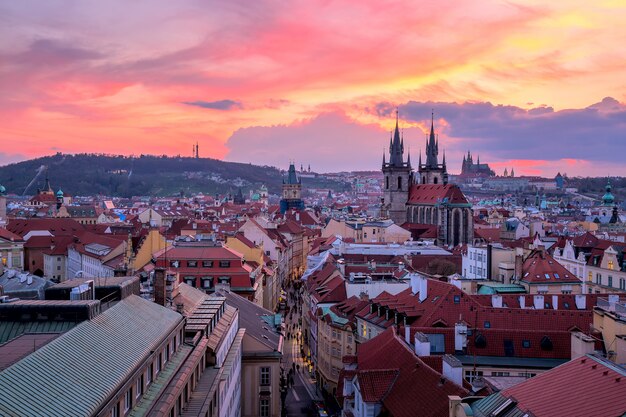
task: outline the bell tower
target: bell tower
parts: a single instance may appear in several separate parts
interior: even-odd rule
[[[445,151],[441,165],[438,161],[438,138],[436,138],[434,130],[434,112],[431,116],[431,126],[429,138],[427,139],[426,146],[426,164],[421,164],[421,152],[420,155],[420,163],[418,168],[419,174],[419,184],[439,184],[446,185],[448,182],[448,176],[446,168]],[[468,159],[464,163],[471,165],[473,162],[468,152]]]
[[[406,222],[406,204],[408,200],[410,187],[413,182],[413,177],[409,154],[407,161],[404,161],[404,145],[403,138],[400,134],[398,123],[398,112],[396,109],[396,125],[392,138],[390,138],[389,155],[389,162],[386,161],[385,153],[383,153],[382,171],[384,176],[383,191],[383,197],[381,209],[381,216],[386,217],[394,221],[398,225]]]

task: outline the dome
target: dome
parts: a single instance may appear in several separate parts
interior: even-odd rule
[[[60,189],[59,189],[56,194],[57,197],[63,197],[64,195],[63,191]]]
[[[609,180],[608,182],[607,180],[607,184],[605,187],[606,193],[602,196],[603,204],[606,206],[613,205],[615,198],[611,192],[612,188]]]
[[[0,185],[0,195],[5,195],[6,193],[6,188],[4,186]]]

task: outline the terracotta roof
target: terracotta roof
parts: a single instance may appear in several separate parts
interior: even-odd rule
[[[358,371],[375,370],[397,370],[397,376],[382,398],[382,407],[395,417],[413,417],[417,415],[424,417],[435,416],[448,417],[448,395],[466,396],[468,392],[464,388],[444,379],[442,384],[442,375],[431,368],[414,353],[395,333],[395,327],[391,327],[373,339],[360,345],[358,352]],[[382,373],[381,381],[384,385],[373,393],[378,395],[391,380],[391,374]]]
[[[626,371],[622,367],[591,355],[586,355],[571,361],[505,390],[500,393],[503,397],[511,399],[516,402],[515,408],[538,417],[600,416],[622,416],[626,410]],[[544,395],[547,391],[551,395]],[[481,408],[481,403],[476,405]]]
[[[398,377],[399,373],[399,369],[376,369],[372,370],[361,370],[357,372],[357,378],[359,385],[359,389],[364,402],[373,403],[381,401],[386,395],[392,387]]]
[[[442,185],[444,184],[415,184],[410,187],[409,194],[408,204],[426,204],[433,205],[438,203],[461,204],[468,204],[468,201],[458,186],[451,184]]]
[[[522,276],[521,281],[536,284],[557,284],[564,283],[581,284],[580,279],[576,277],[544,250],[533,250],[528,256],[524,262],[522,269]]]
[[[3,239],[8,241],[17,242],[23,242],[23,241],[22,237],[4,228],[0,227],[0,239]]]

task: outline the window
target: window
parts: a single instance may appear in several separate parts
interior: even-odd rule
[[[558,273],[554,273],[554,277],[557,279],[560,279],[560,277]]]
[[[614,264],[612,260],[609,260],[607,266],[609,270],[613,270],[614,268]]]
[[[260,398],[260,408],[259,412],[261,417],[269,417],[270,415],[270,400],[266,398],[262,398],[261,400]]]
[[[190,286],[195,287],[196,281],[195,277],[191,276],[185,276],[184,279],[185,283]]]
[[[180,262],[176,260],[171,260],[170,263],[170,267],[177,268],[179,267]]]
[[[465,379],[469,382],[471,383],[475,378],[484,376],[483,375],[483,371],[477,371],[467,370],[469,371],[465,371]]]
[[[57,266],[57,271],[60,271],[61,270],[61,266]]]
[[[271,368],[269,367],[261,367],[260,370],[260,385],[263,386],[268,386],[270,385],[271,377],[270,379],[271,374],[271,372],[270,374]]]
[[[550,279],[550,275],[547,273],[544,274],[544,275],[546,279]]]
[[[213,277],[203,277],[202,280],[202,287],[206,289],[214,287],[213,286]]]
[[[226,284],[230,285],[231,278],[227,276],[221,276],[218,278],[218,282],[221,284]]]
[[[136,384],[136,390],[135,388],[136,394],[136,398],[138,398],[142,395],[143,389],[143,376],[141,376],[141,377],[137,379]]]
[[[401,190],[402,190],[402,177],[399,176],[397,179],[398,185],[398,189]]]
[[[445,353],[445,344],[444,335],[442,334],[426,334],[427,337],[430,343],[430,352],[433,353]]]
[[[485,321],[484,324],[484,328],[489,328],[491,327],[490,322],[491,321]]]
[[[509,372],[501,371],[492,371],[491,374],[491,376],[498,377],[506,377],[510,376],[510,374]]]
[[[523,340],[522,343],[522,347],[525,348],[530,348],[531,345],[530,340]]]
[[[159,356],[157,361],[156,362],[156,374],[158,375],[161,370],[162,357],[162,353],[159,353]]]
[[[213,266],[213,261],[211,260],[206,260],[202,261],[202,266],[205,268],[212,268]]]
[[[608,286],[611,287],[613,286],[613,277],[609,275],[608,278]]]
[[[602,275],[599,273],[597,273],[596,276],[596,284],[601,284]]]
[[[389,177],[385,177],[385,188],[388,189],[389,189]]]
[[[219,263],[220,268],[229,268],[230,266],[230,261],[228,260],[221,260]]]
[[[146,379],[147,385],[150,385],[152,381],[153,369],[154,369],[153,364],[150,364],[147,370],[146,371]]]
[[[460,302],[460,295],[454,295],[454,302],[455,304],[459,304]]]
[[[187,262],[187,266],[190,267],[197,267],[197,260],[188,260]]]
[[[588,273],[588,281],[592,281],[592,278],[593,274],[590,270]]]
[[[125,394],[124,405],[124,412],[126,413],[131,408],[132,404],[132,390],[130,389],[128,389]]]
[[[110,416],[113,417],[119,417],[119,411],[120,411],[119,407],[119,403],[116,403],[111,410],[111,412]]]

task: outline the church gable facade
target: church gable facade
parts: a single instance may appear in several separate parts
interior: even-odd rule
[[[438,142],[434,130],[434,117],[431,121],[431,130],[426,145],[426,162],[422,164],[422,158],[420,154],[417,173],[413,172],[409,156],[404,161],[404,141],[399,132],[398,117],[396,112],[396,128],[390,143],[389,162],[385,161],[387,155],[383,155],[382,171],[384,175],[382,210],[382,215],[391,219],[397,224],[410,223],[432,225],[437,225],[437,244],[447,246],[471,243],[473,239],[473,221],[471,205],[458,187],[449,183],[444,154],[441,164],[438,159]]]

